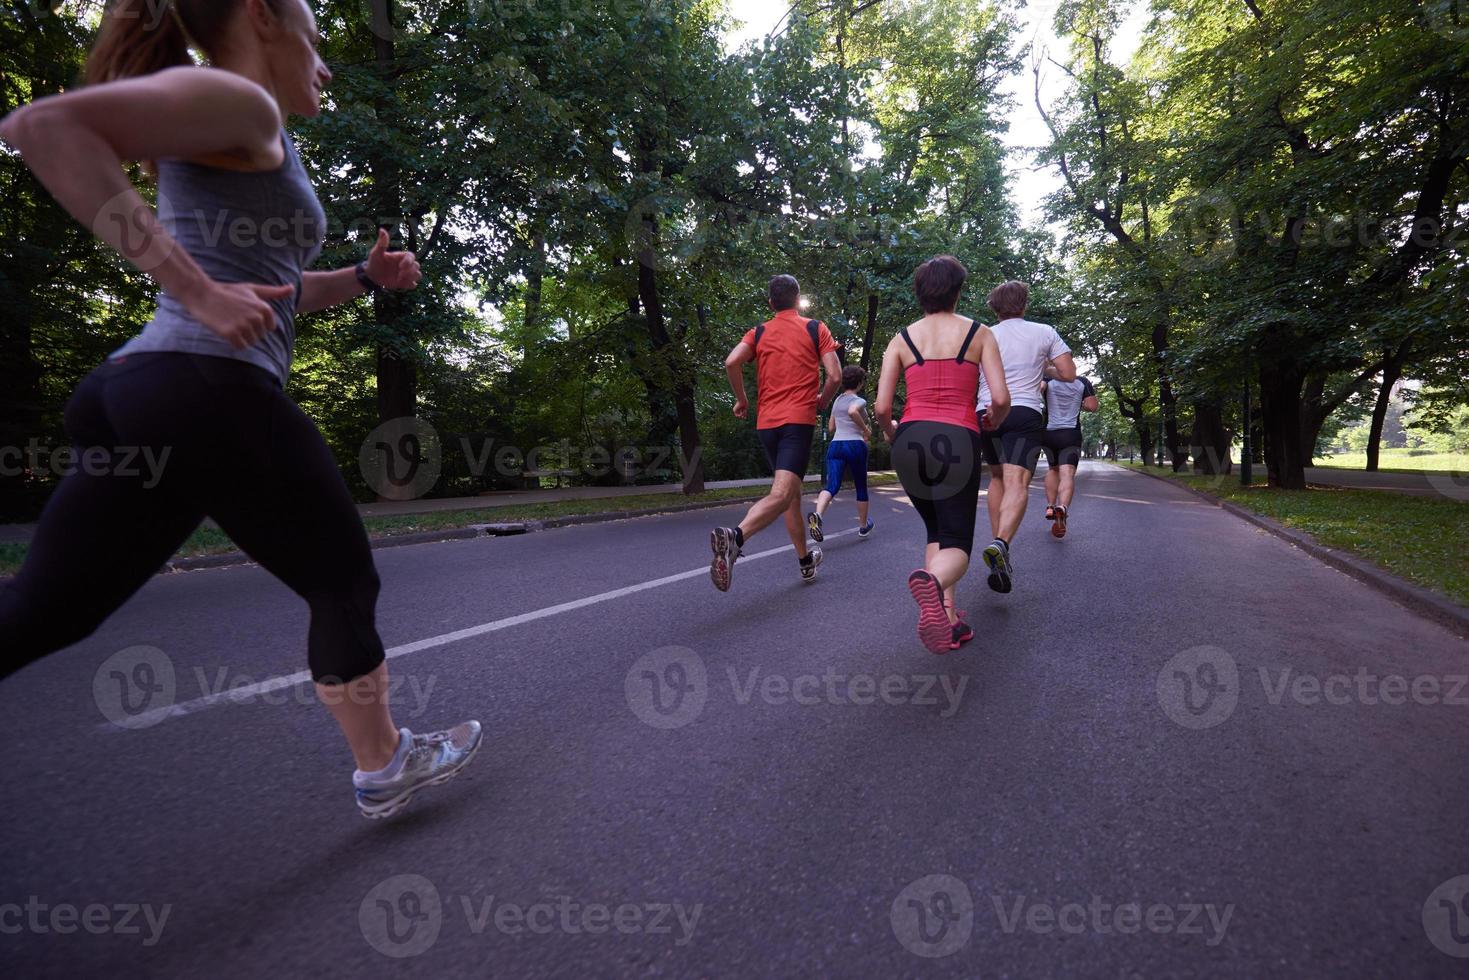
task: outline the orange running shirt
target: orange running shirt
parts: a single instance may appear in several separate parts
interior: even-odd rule
[[[824,322],[818,328],[820,356],[807,328],[810,318],[793,309],[782,311],[764,325],[758,344],[755,339],[756,331],[751,329],[743,338],[743,343],[754,348],[756,353],[758,413],[757,429],[772,429],[788,424],[816,425],[817,419],[816,407],[819,396],[821,356],[837,350],[837,344]]]

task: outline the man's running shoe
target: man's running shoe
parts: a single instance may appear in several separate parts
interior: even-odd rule
[[[952,648],[953,630],[946,614],[942,591],[936,579],[927,570],[916,570],[909,575],[908,588],[919,608],[917,630],[919,639],[928,650],[935,654],[947,654]]]
[[[396,771],[391,777],[378,773],[354,772],[354,786],[359,809],[368,819],[380,819],[392,816],[404,808],[420,789],[449,781],[472,761],[482,743],[482,727],[477,721],[468,721],[448,730],[429,734],[414,734],[406,728],[400,730],[400,759],[395,757]]]
[[[824,541],[823,524],[823,520],[820,514],[813,511],[807,516],[807,530],[811,541],[820,542]]]
[[[1056,515],[1055,522],[1052,528],[1052,534],[1055,538],[1060,539],[1065,537],[1067,532],[1067,525],[1068,513],[1065,507],[1058,506],[1056,509]]]
[[[972,628],[966,622],[962,621],[953,624],[950,645],[950,650],[958,650],[963,644],[972,640],[975,634]]]
[[[802,560],[798,563],[802,580],[808,583],[815,580],[817,571],[823,560],[823,554],[820,548],[812,547],[809,552],[806,560]]]
[[[735,529],[720,527],[713,530],[711,534],[711,545],[714,555],[710,570],[711,578],[716,588],[726,593],[731,587],[732,566],[741,554],[741,546],[737,542]]]
[[[858,535],[859,539],[867,539],[872,533],[874,527],[874,523],[870,518],[865,524],[858,529]]]
[[[1009,559],[1009,548],[1001,541],[997,539],[984,549],[982,556],[989,571],[987,583],[993,591],[1004,594],[1011,592],[1013,585],[1012,581],[1013,569]]]
[[[1048,521],[1056,521],[1056,509],[1055,505],[1047,505],[1045,512],[1045,519]]]

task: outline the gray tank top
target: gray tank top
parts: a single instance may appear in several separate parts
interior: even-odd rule
[[[177,299],[164,290],[159,293],[157,311],[141,333],[113,354],[113,358],[136,353],[177,352],[224,357],[255,364],[286,382],[290,369],[295,337],[295,315],[303,273],[321,253],[327,220],[294,145],[282,131],[285,158],[281,167],[273,171],[239,172],[178,160],[158,161],[158,214],[161,224],[207,275],[216,281],[295,286],[296,296],[271,302],[279,327],[250,349],[238,350],[192,317]]]
[[[849,413],[853,404],[865,408],[867,401],[853,392],[845,392],[836,398],[833,404],[832,413],[835,419],[835,431],[832,441],[865,441],[862,431],[852,420]]]

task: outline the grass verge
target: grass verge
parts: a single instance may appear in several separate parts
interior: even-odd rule
[[[1261,482],[1246,489],[1236,477],[1202,477],[1172,474],[1171,470],[1149,467],[1144,471],[1199,489],[1312,536],[1320,543],[1361,557],[1396,575],[1435,590],[1469,607],[1469,549],[1463,546],[1469,538],[1469,503],[1445,498],[1404,495],[1383,491],[1320,487],[1301,491],[1271,490]],[[1127,468],[1143,471],[1141,464],[1121,464]]]
[[[1445,453],[1413,453],[1417,451],[1388,449],[1381,452],[1378,472],[1418,474],[1428,472],[1451,474],[1469,473],[1469,455]],[[1320,459],[1315,465],[1322,468],[1366,471],[1366,453],[1342,453]]]
[[[679,493],[663,493],[449,511],[426,514],[368,518],[364,521],[370,537],[375,539],[494,523],[513,523],[592,514],[617,514],[694,504],[746,499],[760,495],[759,487],[719,488],[690,496]],[[228,553],[238,549],[223,531],[203,526],[194,532],[177,553],[176,557],[196,557]],[[24,560],[26,544],[0,544],[0,576],[13,575]],[[868,477],[870,486],[883,486],[898,483],[893,474],[873,474]]]

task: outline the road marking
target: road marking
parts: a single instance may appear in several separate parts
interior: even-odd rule
[[[709,574],[706,566],[700,568],[621,588],[390,648],[386,652],[387,659],[394,659],[614,600]],[[98,726],[101,730],[111,732],[134,730],[151,726],[167,720],[184,717],[219,705],[246,702],[261,695],[311,682],[309,670],[293,674],[278,676],[132,716],[126,726],[107,723]],[[795,551],[793,544],[743,556],[737,561],[741,564]],[[825,535],[827,541],[855,534],[857,528]]]

